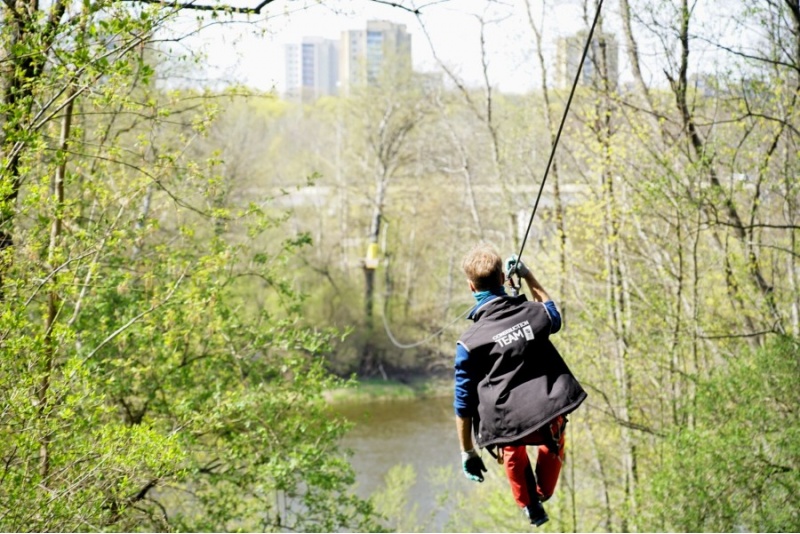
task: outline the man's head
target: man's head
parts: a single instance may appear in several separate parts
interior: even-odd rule
[[[484,291],[500,287],[505,283],[505,276],[503,272],[503,260],[492,247],[486,244],[479,244],[472,249],[465,257],[462,263],[462,267],[468,279],[472,291]]]

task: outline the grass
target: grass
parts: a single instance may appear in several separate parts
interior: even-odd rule
[[[385,380],[378,378],[354,380],[354,386],[328,391],[325,396],[329,402],[356,402],[384,400],[419,399],[452,395],[452,381],[439,378],[423,378],[403,381],[391,380]]]

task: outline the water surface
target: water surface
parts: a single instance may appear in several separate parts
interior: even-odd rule
[[[390,468],[399,464],[409,464],[413,466],[417,475],[417,481],[409,495],[410,505],[417,504],[419,518],[424,520],[431,512],[435,514],[434,524],[422,526],[427,530],[441,531],[446,523],[448,512],[447,508],[438,509],[436,489],[429,478],[432,469],[444,467],[449,469],[456,487],[468,491],[471,483],[460,473],[460,452],[451,397],[444,398],[400,400],[370,401],[337,405],[337,411],[354,423],[354,427],[343,440],[343,445],[353,451],[352,463],[356,472],[358,496],[367,497],[383,487],[385,477]]]

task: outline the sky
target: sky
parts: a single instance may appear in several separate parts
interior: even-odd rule
[[[234,17],[234,23],[213,23],[197,33],[198,19],[208,12],[187,11],[176,32],[193,32],[192,36],[180,42],[186,50],[205,52],[203,80],[224,84],[236,82],[258,89],[282,92],[285,86],[284,44],[299,42],[305,35],[339,39],[342,31],[365,28],[367,20],[387,20],[405,25],[412,38],[412,60],[416,71],[441,71],[437,57],[468,86],[484,86],[480,54],[480,16],[484,22],[489,78],[494,90],[509,93],[523,93],[541,86],[538,60],[533,53],[534,39],[523,0],[384,0],[420,8],[421,15],[374,0],[273,0],[259,15]],[[699,37],[692,40],[692,69],[721,69],[726,58],[720,49],[709,43],[715,39],[733,46],[753,38],[753,32],[743,34],[729,25],[731,20],[718,14],[726,0],[705,0],[694,3],[693,29]],[[552,83],[557,39],[589,27],[583,9],[585,0],[530,0],[534,17],[543,30],[543,49]],[[666,85],[665,69],[672,70],[664,53],[663,44],[653,32],[637,35],[645,82],[652,85]],[[627,66],[617,1],[605,0],[603,7],[604,31],[616,35],[619,48],[619,81],[624,84],[633,80]],[[663,2],[661,11],[635,13],[637,18],[668,33],[660,24],[675,18],[671,2]],[[231,5],[255,5],[260,0],[209,0]],[[542,1],[548,6],[543,14]]]
[[[486,20],[485,39],[489,61],[489,77],[495,89],[506,92],[523,92],[540,85],[536,58],[530,54],[533,39],[522,0],[512,0],[493,4],[484,0],[405,0],[405,5],[417,4],[422,14],[418,17],[406,10],[368,0],[327,0],[323,3],[316,0],[274,0],[260,16],[250,17],[250,22],[210,27],[193,38],[192,48],[203,47],[207,54],[206,66],[213,77],[228,81],[234,80],[262,90],[274,88],[280,92],[285,86],[284,44],[298,42],[305,36],[317,36],[338,40],[342,31],[365,28],[367,20],[388,20],[405,25],[412,38],[412,60],[416,71],[440,70],[436,56],[465,82],[472,86],[483,84],[480,56],[480,29],[479,16]],[[556,37],[576,32],[584,26],[581,0],[563,0],[551,3],[546,16],[547,24],[544,29],[544,49],[548,61],[554,61]],[[542,17],[540,0],[532,0],[536,19]],[[430,38],[430,44],[423,30],[423,26]]]

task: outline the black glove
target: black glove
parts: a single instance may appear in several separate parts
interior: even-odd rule
[[[484,478],[481,472],[488,472],[480,456],[474,450],[472,450],[461,453],[463,470],[467,478],[473,481],[479,482],[483,482]]]

